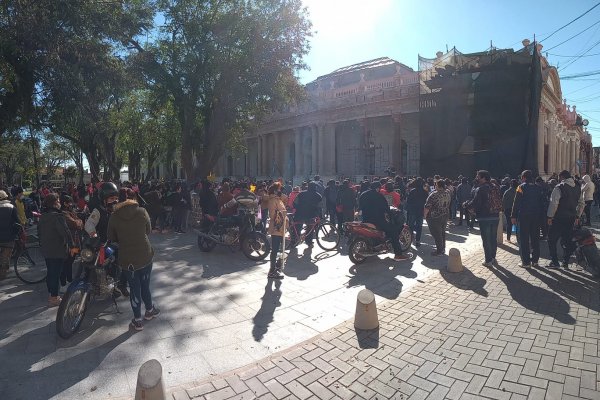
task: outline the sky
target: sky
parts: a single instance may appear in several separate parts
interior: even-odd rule
[[[310,41],[311,49],[305,60],[310,69],[299,73],[301,83],[307,83],[338,68],[364,61],[386,56],[418,70],[418,55],[434,59],[436,51],[445,51],[453,47],[464,53],[483,51],[490,47],[519,49],[523,39],[538,39],[544,47],[542,51],[552,65],[557,67],[560,77],[600,70],[600,5],[568,26],[548,37],[552,33],[598,4],[598,0],[576,0],[570,1],[548,0],[431,0],[427,1],[403,0],[303,0],[313,25],[314,34]],[[589,123],[588,129],[593,139],[594,146],[600,146],[600,74],[573,80],[561,80],[562,93],[568,104],[577,106],[577,110]]]

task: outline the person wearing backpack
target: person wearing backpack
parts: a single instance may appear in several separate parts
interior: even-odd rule
[[[517,187],[511,214],[511,221],[513,225],[518,225],[519,229],[519,251],[521,259],[521,263],[519,266],[526,268],[537,267],[540,255],[540,217],[544,212],[544,194],[541,187],[535,184],[532,170],[526,170],[521,173],[522,184]]]
[[[479,223],[480,231],[485,255],[485,259],[482,265],[490,268],[496,262],[497,244],[497,231],[499,220],[499,213],[502,209],[502,202],[499,187],[490,183],[491,177],[489,172],[485,170],[479,170],[475,179],[478,186],[475,190],[473,199],[467,203],[467,208],[474,209],[476,218]]]

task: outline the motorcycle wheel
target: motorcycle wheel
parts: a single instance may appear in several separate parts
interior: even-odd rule
[[[412,244],[413,238],[413,233],[409,227],[407,226],[409,225],[405,225],[400,233],[399,241],[401,246],[402,252],[405,252],[409,250]]]
[[[56,318],[56,329],[59,336],[64,339],[68,339],[77,332],[84,318],[89,302],[89,291],[85,286],[80,286],[72,290],[68,289],[59,306]]]
[[[201,236],[198,236],[197,243],[198,241],[198,246],[202,252],[209,252],[213,250],[216,247],[217,243],[213,241],[207,239]]]
[[[327,251],[331,251],[337,249],[340,241],[340,237],[339,233],[337,229],[334,225],[329,222],[323,222],[317,227],[316,238],[317,243],[323,250]]]
[[[362,256],[360,253],[368,249],[368,245],[366,241],[361,238],[357,238],[352,241],[349,246],[348,255],[353,264],[359,264],[363,263],[366,259],[366,257]]]
[[[271,250],[271,246],[266,235],[260,232],[251,232],[243,237],[241,241],[241,247],[242,251],[247,258],[253,261],[260,261],[265,259],[269,254]]]

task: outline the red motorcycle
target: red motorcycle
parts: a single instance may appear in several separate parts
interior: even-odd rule
[[[359,264],[365,261],[367,257],[394,252],[393,247],[390,240],[386,238],[385,233],[377,229],[374,224],[359,222],[348,222],[344,224],[345,230],[350,235],[348,255],[351,261],[355,264]],[[402,224],[403,227],[400,233],[399,241],[403,252],[407,251],[411,246],[413,238],[413,233],[407,224]],[[394,216],[391,218],[397,220],[399,212]]]

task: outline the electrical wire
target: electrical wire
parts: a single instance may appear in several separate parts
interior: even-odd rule
[[[574,55],[560,55],[552,53],[549,53],[547,54],[556,57],[568,58],[583,57],[591,57],[595,56],[600,55],[600,53],[591,54],[582,56]]]
[[[560,43],[546,50],[546,51],[550,51],[575,38],[584,33],[593,27],[599,24],[600,24],[600,20],[599,20],[578,33],[572,36]]]
[[[584,16],[597,7],[600,6],[600,2],[598,2],[598,3],[588,10],[586,11],[582,14],[569,22],[556,30],[550,34],[550,35],[539,41],[540,43],[548,39],[558,32],[575,22]]]
[[[586,50],[581,53],[580,56],[577,57],[569,61],[561,68],[559,69],[563,71],[581,58],[582,56],[586,54],[600,44],[600,40],[599,40]]]
[[[596,71],[591,71],[575,74],[571,75],[563,76],[559,79],[564,80],[576,79],[576,78],[592,76],[596,75],[600,75],[600,70],[594,70]]]

